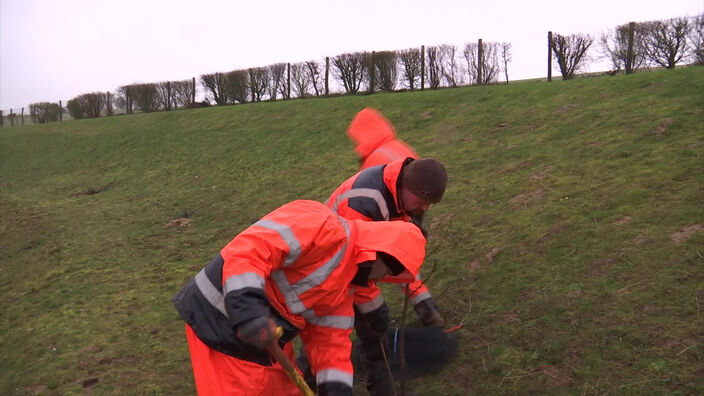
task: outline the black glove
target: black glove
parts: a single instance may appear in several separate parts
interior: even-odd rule
[[[384,302],[380,307],[374,310],[364,314],[362,314],[364,319],[372,330],[379,336],[381,336],[385,339],[388,330],[389,324],[389,310],[388,305]]]
[[[251,319],[237,326],[236,333],[238,338],[243,342],[256,348],[264,350],[276,340],[275,331],[276,333],[276,324],[272,318],[268,316],[261,316]]]
[[[442,328],[444,325],[444,321],[440,314],[437,306],[434,301],[432,297],[430,297],[425,299],[414,305],[414,311],[416,312],[417,318],[421,325],[428,327],[435,327]]]

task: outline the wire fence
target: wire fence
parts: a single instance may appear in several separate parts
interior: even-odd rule
[[[351,53],[308,62],[280,64],[194,77],[188,80],[129,85],[118,88],[119,93],[112,92],[84,94],[72,99],[55,102],[35,103],[25,107],[0,110],[0,128],[15,128],[33,124],[145,112],[178,110],[216,105],[323,96],[394,91],[433,89],[473,85],[484,85],[509,82],[507,68],[511,58],[510,43],[483,43],[480,38],[477,43],[464,43],[464,46],[442,45],[392,51]],[[628,33],[628,56],[623,61],[626,73],[630,75],[633,59],[634,29],[657,22],[682,23],[686,18],[674,18],[668,21],[655,21],[644,23],[631,22],[616,28],[615,33]],[[704,38],[700,29],[698,35],[692,35],[691,54],[692,63],[703,64]],[[546,54],[533,56],[547,56],[546,77],[550,82],[553,69],[552,58],[558,59],[558,52],[555,48],[552,32],[548,32]],[[408,52],[417,52],[419,58],[412,61],[420,72],[410,79],[408,73],[411,68],[403,56],[413,55]],[[91,103],[83,103],[78,111],[75,103],[82,97],[98,98]],[[367,74],[358,80],[346,79],[345,73]],[[589,39],[590,35],[557,36],[563,39]],[[663,67],[674,68],[675,64],[667,65],[657,62],[643,69]],[[702,25],[703,14],[691,19],[692,23]],[[494,75],[490,77],[483,74],[495,66]],[[624,72],[619,66],[607,73]],[[301,73],[308,74],[308,81],[301,81]],[[668,25],[652,25],[656,28],[668,28]],[[621,39],[614,44],[623,45],[625,39]],[[493,55],[492,65],[485,60]],[[355,66],[358,70],[344,69]],[[262,85],[262,79],[269,82]],[[585,53],[591,43],[584,48]],[[561,73],[564,65],[560,64]]]

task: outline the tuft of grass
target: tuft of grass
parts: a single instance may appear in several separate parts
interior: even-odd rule
[[[454,333],[461,348],[451,364],[438,375],[410,380],[408,388],[420,394],[704,394],[704,248],[704,67],[690,67],[622,76],[345,97],[285,101],[72,121],[7,129],[0,131],[0,344],[0,394],[194,394],[194,387],[182,322],[171,304],[171,297],[232,237],[273,208],[295,199],[325,200],[334,188],[357,170],[358,162],[344,131],[356,112],[369,105],[387,115],[403,138],[424,156],[439,158],[447,167],[451,178],[444,200],[426,216],[431,232],[424,274],[447,323],[456,324],[465,319],[463,329]],[[402,299],[395,287],[384,288],[395,319],[400,319]],[[364,394],[358,383],[354,393]]]

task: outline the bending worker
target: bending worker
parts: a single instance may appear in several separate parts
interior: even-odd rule
[[[437,160],[428,158],[417,159],[417,154],[406,144],[398,139],[392,125],[375,109],[367,108],[358,113],[349,126],[347,133],[357,144],[355,150],[361,158],[362,170],[342,184],[328,199],[327,204],[343,218],[377,222],[398,220],[415,223],[420,226],[423,215],[431,205],[440,201],[445,191],[448,177],[444,165]],[[355,288],[355,329],[357,334],[359,350],[367,377],[367,388],[371,395],[392,395],[393,384],[386,367],[379,341],[380,335],[384,340],[389,324],[389,309],[378,286],[372,282],[368,288]],[[419,277],[408,286],[410,299],[420,324],[424,326],[442,327],[444,322],[430,293]]]
[[[293,395],[300,394],[281,368],[266,351],[270,344],[277,341],[275,334],[277,326],[283,328],[283,335],[278,341],[291,360],[293,356],[290,340],[300,335],[316,379],[319,395],[352,395],[353,370],[350,359],[351,345],[350,337],[354,317],[351,285],[367,285],[369,281],[411,282],[417,275],[425,255],[425,239],[419,228],[412,224],[400,222],[374,223],[343,219],[319,202],[299,200],[279,207],[239,234],[202,270],[188,282],[174,299],[175,306],[184,321],[198,395]]]

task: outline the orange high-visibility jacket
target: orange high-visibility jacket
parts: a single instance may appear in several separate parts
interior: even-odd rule
[[[406,222],[410,222],[410,217],[400,209],[398,190],[398,181],[403,167],[414,159],[412,158],[403,158],[384,165],[379,165],[362,170],[347,180],[334,191],[325,203],[343,218],[377,222],[400,220]],[[368,313],[378,308],[384,303],[384,299],[378,286],[371,282],[369,287],[355,287],[355,304],[362,313]],[[422,282],[418,273],[417,279],[409,285],[409,295],[412,303],[416,304],[432,296],[427,288]]]
[[[372,108],[364,108],[354,117],[349,126],[347,132],[348,137],[356,144],[355,149],[360,159],[361,165],[361,170],[378,165],[386,164],[395,160],[408,157],[416,159],[419,157],[412,148],[398,138],[392,124],[380,113]]]
[[[377,251],[383,251],[397,258],[408,269],[392,280],[409,282],[415,278],[424,259],[425,240],[420,230],[410,223],[345,221],[320,202],[299,200],[276,209],[239,234],[221,250],[220,254],[191,280],[174,299],[174,304],[183,318],[205,344],[214,349],[237,358],[264,365],[272,364],[268,355],[241,343],[234,333],[236,326],[252,318],[271,313],[285,331],[282,341],[289,341],[299,333],[311,362],[313,372],[319,385],[330,382],[352,386],[351,343],[349,338],[354,320],[350,283],[357,271],[359,263],[375,259]]]

